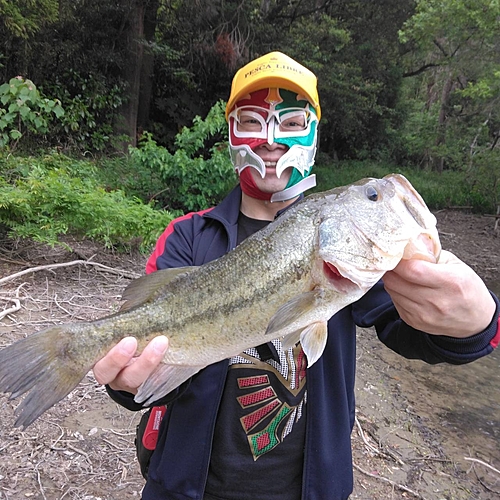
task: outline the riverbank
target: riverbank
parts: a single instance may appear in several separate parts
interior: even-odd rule
[[[420,362],[403,360],[384,347],[371,330],[359,330],[358,335],[357,422],[353,435],[355,490],[351,498],[366,500],[417,498],[429,500],[483,500],[495,498],[500,489],[500,476],[486,465],[500,468],[497,459],[500,423],[498,358],[491,356],[466,367],[430,367]],[[129,413],[112,402],[89,374],[79,387],[25,431],[13,428],[13,409],[17,404],[2,396],[0,401],[0,498],[19,499],[84,499],[88,500],[139,499],[143,482],[135,457],[133,444],[138,414]],[[68,241],[74,252],[35,245],[17,247],[5,241],[0,243],[0,276],[5,277],[36,266],[73,263],[62,267],[45,269],[20,276],[1,287],[0,311],[10,308],[12,312],[0,320],[0,347],[5,346],[29,333],[58,322],[97,318],[117,309],[121,293],[134,275],[142,273],[145,257],[110,253],[89,242]],[[493,219],[456,212],[437,213],[443,246],[464,260],[494,287],[497,282],[500,268],[500,234],[493,233]],[[80,263],[89,260],[101,266]],[[482,400],[476,397],[481,391],[484,395]]]

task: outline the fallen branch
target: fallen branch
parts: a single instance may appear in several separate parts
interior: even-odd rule
[[[0,260],[4,262],[6,262],[17,265],[26,266],[27,264],[27,262],[10,259],[3,256],[0,256]],[[7,252],[5,249],[1,248],[0,249],[1,251],[6,253]]]
[[[77,265],[90,265],[103,270],[108,273],[120,275],[132,279],[140,278],[140,274],[119,269],[112,268],[105,265],[87,260],[76,260],[74,261],[33,267],[0,279],[0,285],[18,278],[25,275],[43,270],[50,270],[63,267],[67,267]]]
[[[39,467],[40,463],[38,463],[35,468],[37,475],[37,479],[39,487],[40,492],[44,500],[47,500],[47,497],[45,496],[44,489],[42,484],[40,472]]]
[[[478,463],[490,469],[499,474],[500,474],[500,470],[497,469],[492,466],[486,462],[483,461],[479,459],[468,457],[464,457],[464,461],[465,460],[473,462]]]
[[[418,493],[403,485],[397,483],[383,476],[371,473],[363,469],[357,465],[353,463],[353,467],[360,472],[370,477],[378,479],[382,481],[386,482],[392,486],[408,493],[421,500],[427,500]]]
[[[358,431],[358,432],[364,443],[370,450],[376,454],[380,454],[380,450],[369,443],[365,435],[357,416],[355,418],[355,423],[357,427]]]

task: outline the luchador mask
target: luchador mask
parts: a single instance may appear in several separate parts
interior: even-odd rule
[[[310,175],[316,150],[317,132],[320,110],[316,88],[316,79],[315,75],[292,59],[276,51],[254,61],[238,71],[235,76],[226,111],[226,117],[229,123],[230,151],[232,161],[243,188],[252,178],[245,169],[253,168],[264,178],[267,171],[263,160],[253,150],[261,144],[275,142],[288,146],[288,151],[277,161],[276,174],[279,178],[285,169],[292,168],[292,173],[284,192],[272,194],[271,201],[286,200],[296,196],[305,190],[315,185],[315,177]],[[286,90],[280,86],[261,87],[267,82],[286,86]]]

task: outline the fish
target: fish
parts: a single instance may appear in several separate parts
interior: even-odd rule
[[[238,355],[246,349],[281,338],[286,349],[300,342],[310,367],[322,356],[327,340],[327,322],[338,311],[359,299],[402,259],[417,258],[437,262],[441,248],[435,218],[411,183],[403,175],[391,174],[380,179],[372,178],[362,179],[350,185],[312,194],[293,204],[275,220],[220,258],[200,266],[160,270],[131,282],[122,295],[123,304],[117,313],[92,321],[56,325],[28,336],[0,350],[0,392],[10,394],[10,400],[25,395],[15,411],[15,426],[25,428],[74,389],[98,361],[123,338],[131,336],[138,338],[138,355],[151,339],[159,335],[169,337],[169,347],[160,365],[139,388],[134,400],[147,406],[166,395],[208,365]]]

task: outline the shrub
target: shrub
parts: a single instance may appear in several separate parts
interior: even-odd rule
[[[11,149],[15,148],[20,139],[27,131],[36,134],[45,134],[48,130],[48,126],[53,117],[60,118],[65,114],[59,99],[49,99],[42,96],[32,81],[18,76],[0,86],[0,149],[11,144]]]
[[[314,191],[327,190],[337,186],[346,185],[365,177],[382,177],[390,173],[400,173],[408,179],[423,198],[430,209],[435,210],[452,207],[470,207],[470,210],[481,213],[493,213],[500,198],[500,177],[498,155],[494,150],[475,160],[475,166],[467,171],[446,170],[441,173],[427,169],[421,169],[413,167],[401,167],[391,164],[368,161],[345,161],[338,163],[326,163],[323,159],[321,165],[317,165],[314,169],[318,179],[318,185]]]
[[[144,133],[138,148],[130,148],[131,161],[136,164],[139,172],[149,171],[159,176],[162,184],[162,191],[153,195],[163,206],[184,211],[194,211],[206,208],[219,202],[223,197],[237,182],[224,139],[227,139],[226,123],[224,116],[225,103],[219,100],[210,111],[205,120],[198,117],[194,118],[192,128],[185,127],[176,137],[175,144],[177,148],[173,154],[165,148],[157,145],[149,133]]]
[[[11,237],[31,238],[52,245],[60,243],[59,237],[67,233],[103,242],[106,246],[127,245],[138,239],[144,251],[152,246],[160,234],[176,214],[170,212],[155,210],[152,204],[145,204],[136,198],[127,198],[121,190],[108,191],[98,183],[96,166],[88,161],[76,161],[58,154],[54,154],[41,158],[0,158],[0,223],[8,227]]]

